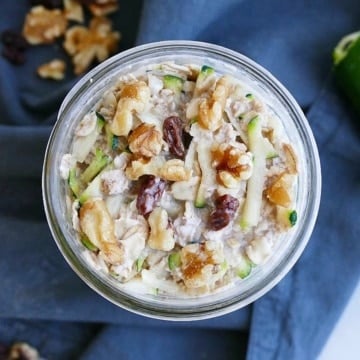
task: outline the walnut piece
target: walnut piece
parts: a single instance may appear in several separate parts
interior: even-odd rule
[[[210,98],[205,98],[200,102],[199,107],[198,121],[200,126],[211,131],[215,131],[221,127],[223,123],[223,113],[225,106],[226,100],[228,96],[230,84],[229,83],[229,78],[223,75],[217,82],[214,90]]]
[[[91,13],[95,16],[103,16],[108,15],[118,10],[118,0],[93,0],[88,6],[89,9]]]
[[[116,240],[114,228],[114,222],[110,214],[107,209],[105,202],[101,199],[88,199],[81,207],[79,213],[80,225],[81,229],[95,246],[100,249],[100,254],[104,259],[106,261],[111,264],[119,264],[123,262],[124,252]]]
[[[177,159],[173,159],[166,161],[166,162],[161,168],[159,172],[159,176],[164,179],[170,181],[180,181],[189,180],[191,176],[191,170],[185,168],[184,161]]]
[[[241,180],[246,180],[250,178],[253,169],[251,153],[245,151],[239,148],[224,143],[220,144],[214,145],[211,151],[213,162],[212,160],[212,165],[217,171],[217,179],[220,184],[228,188],[236,188]]]
[[[171,227],[169,227],[169,222],[168,215],[166,211],[160,207],[156,207],[150,214],[148,220],[150,227],[150,234],[148,240],[148,246],[151,248],[156,250],[169,251],[173,249],[175,244],[175,240],[173,235],[173,231]]]
[[[35,7],[31,8],[30,12],[26,15],[25,21],[23,29],[23,34],[28,43],[35,45],[40,44],[46,44],[53,43],[55,40],[57,38],[64,34],[67,27],[67,20],[64,14],[61,10],[57,9],[50,10],[40,5]]]
[[[50,79],[57,80],[61,80],[63,79],[65,75],[66,65],[64,61],[59,59],[55,59],[47,63],[40,65],[37,70],[37,73],[40,77]]]
[[[118,42],[120,38],[120,33],[112,30],[112,25],[111,21],[103,17],[95,17],[90,22],[89,28],[79,25],[74,26],[67,30],[65,34],[65,40],[63,45],[67,53],[72,57],[72,61],[74,65],[74,70],[75,74],[80,74],[86,71],[93,61],[96,60],[100,62],[106,59],[117,50]]]
[[[181,268],[183,275],[183,279],[186,287],[191,288],[210,287],[223,276],[225,272],[221,265],[225,261],[223,250],[221,243],[211,241],[207,241],[204,243],[197,243],[184,246],[181,250]]]
[[[287,208],[291,205],[292,201],[292,192],[294,181],[295,180],[294,175],[284,172],[278,176],[275,180],[266,190],[266,196],[269,201],[274,204],[282,206]]]
[[[83,23],[84,21],[84,14],[83,9],[81,5],[78,1],[74,0],[63,0],[65,15],[68,20],[77,21],[75,22]]]
[[[11,347],[8,355],[5,359],[12,360],[22,359],[27,360],[39,360],[41,359],[40,355],[36,349],[28,344],[29,343],[21,342],[15,342]]]
[[[151,158],[140,158],[132,160],[127,167],[125,171],[126,176],[131,180],[137,180],[143,175],[150,175],[159,176],[160,170],[165,163],[165,159],[161,156],[156,156]]]
[[[143,123],[134,129],[128,138],[129,147],[132,153],[145,157],[151,157],[159,154],[163,143],[162,138],[162,133],[157,129],[155,125]]]
[[[146,83],[142,81],[138,81],[130,84],[125,84],[120,93],[120,97],[117,106],[113,121],[110,124],[110,129],[115,135],[120,136],[127,136],[131,130],[133,126],[133,112],[142,112],[149,100],[150,96],[150,90]]]

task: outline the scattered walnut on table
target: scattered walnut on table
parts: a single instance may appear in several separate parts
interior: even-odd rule
[[[63,79],[65,75],[66,65],[64,61],[59,59],[55,59],[47,63],[40,65],[37,70],[37,73],[40,77],[50,79],[57,80],[61,80]]]
[[[80,74],[86,71],[94,60],[101,62],[108,58],[112,54],[116,51],[120,37],[120,33],[112,30],[112,25],[111,21],[104,17],[94,17],[90,22],[89,28],[79,25],[74,26],[67,30],[65,34],[65,40],[63,44],[66,51],[72,58],[75,74]]]
[[[28,43],[33,45],[54,43],[55,39],[61,36],[65,33],[67,26],[67,20],[64,14],[60,9],[56,9],[50,10],[40,5],[35,7],[31,8],[30,12],[26,15],[25,22],[23,28],[23,34]]]
[[[6,359],[11,360],[15,360],[19,359],[26,360],[40,360],[40,355],[36,349],[28,344],[24,342],[17,342],[12,345],[10,349],[9,353]]]
[[[108,15],[118,10],[119,6],[118,5],[118,0],[92,0],[88,5],[88,7],[91,13],[95,16],[101,16]]]
[[[75,0],[63,0],[65,15],[68,20],[77,21],[75,22],[83,23],[84,21],[84,13],[83,8],[79,2]]]

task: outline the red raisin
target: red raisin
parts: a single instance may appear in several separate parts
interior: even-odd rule
[[[11,48],[22,51],[28,48],[28,44],[24,37],[19,33],[13,30],[4,30],[1,34],[1,40],[4,45]]]
[[[20,65],[24,63],[25,61],[25,57],[24,52],[23,52],[11,47],[5,46],[2,51],[2,56],[8,60],[10,62],[15,65]]]
[[[164,180],[156,177],[152,175],[145,175],[140,178],[141,184],[138,193],[136,205],[137,209],[140,214],[145,216],[149,214],[155,207],[159,201],[165,189],[166,184]]]
[[[216,199],[215,204],[215,209],[210,215],[209,219],[208,224],[211,230],[215,230],[216,231],[221,229],[228,225],[230,221],[234,218],[236,212],[239,206],[239,201],[235,198],[230,195],[225,194],[221,196]]]
[[[182,121],[179,117],[175,116],[170,116],[164,120],[163,127],[163,131],[164,139],[169,146],[169,152],[176,157],[181,159],[184,158],[185,152],[182,136],[183,136]]]

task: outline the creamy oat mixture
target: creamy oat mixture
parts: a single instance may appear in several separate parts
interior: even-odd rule
[[[213,292],[247,277],[255,266],[264,263],[274,250],[279,236],[295,226],[297,215],[295,208],[296,186],[298,173],[296,156],[278,119],[261,98],[243,83],[230,76],[223,76],[210,66],[182,65],[170,62],[148,66],[135,74],[124,75],[104,94],[97,106],[79,121],[69,153],[63,156],[59,170],[62,177],[68,184],[68,195],[73,226],[84,248],[84,257],[95,269],[108,273],[129,289],[156,294],[168,294],[180,296],[196,296]]]

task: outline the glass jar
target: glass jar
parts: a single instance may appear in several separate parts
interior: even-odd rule
[[[102,63],[80,79],[64,99],[48,143],[44,161],[42,184],[44,205],[49,226],[58,247],[69,264],[82,280],[101,295],[118,306],[139,314],[152,317],[173,320],[193,320],[214,317],[230,312],[250,304],[268,291],[280,281],[292,267],[301,255],[311,235],[316,219],[319,206],[321,189],[321,177],[319,157],[315,141],[308,123],[302,111],[292,96],[270,73],[248,58],[234,51],[212,44],[189,41],[166,41],[139,46],[123,52]],[[83,116],[98,103],[102,95],[116,80],[119,76],[135,71],[144,65],[158,63],[173,60],[182,63],[206,64],[213,67],[220,73],[229,74],[251,86],[280,119],[290,142],[296,149],[299,161],[299,174],[296,195],[296,207],[299,220],[293,230],[283,235],[276,250],[264,264],[256,267],[249,276],[233,286],[216,293],[194,298],[177,298],[169,296],[133,293],[122,289],[114,278],[89,266],[82,255],[83,249],[76,237],[71,220],[71,214],[66,199],[66,184],[59,174],[59,166],[62,157],[70,148],[75,127]]]

